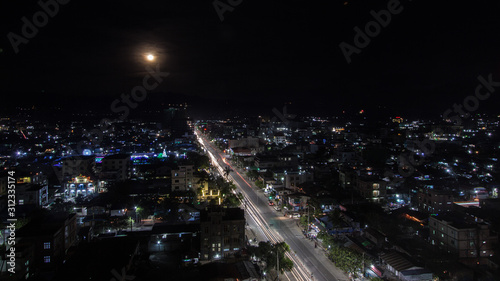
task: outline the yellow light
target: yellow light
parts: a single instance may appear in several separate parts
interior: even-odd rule
[[[146,57],[147,60],[149,61],[153,61],[155,58],[155,56],[151,54],[148,54]]]

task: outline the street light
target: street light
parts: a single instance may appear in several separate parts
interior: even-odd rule
[[[138,207],[136,206],[134,207],[135,211],[135,221],[137,225],[137,218],[138,220],[137,215],[137,211]]]

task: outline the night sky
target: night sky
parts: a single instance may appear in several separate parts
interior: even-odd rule
[[[399,2],[400,13],[391,15],[391,19],[360,53],[352,55],[349,65],[338,45],[343,41],[354,46],[354,27],[364,28],[373,18],[369,11],[385,9],[392,1],[360,1],[296,0],[256,1],[244,0],[231,11],[226,11],[222,23],[211,1],[122,1],[72,1],[59,7],[59,11],[25,44],[20,44],[16,55],[7,36],[10,31],[22,36],[22,16],[31,19],[41,8],[36,1],[3,1],[0,5],[1,20],[0,91],[5,99],[24,102],[63,97],[87,98],[96,102],[111,100],[141,84],[147,63],[142,56],[148,52],[156,52],[161,70],[171,73],[153,92],[166,95],[173,94],[196,98],[268,104],[280,104],[289,101],[311,108],[315,106],[336,111],[345,107],[391,110],[403,114],[407,111],[426,113],[441,112],[474,93],[478,75],[493,75],[495,81],[500,81],[500,2],[483,0],[454,2],[404,0]],[[499,103],[499,99],[494,94],[483,104],[485,109]]]

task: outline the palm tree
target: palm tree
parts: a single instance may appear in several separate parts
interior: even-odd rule
[[[230,172],[231,172],[231,170],[229,166],[226,166],[224,169],[224,176],[227,178],[228,177]]]
[[[334,228],[340,225],[343,221],[343,219],[341,211],[339,209],[335,209],[334,211],[328,213],[328,219],[332,224]]]

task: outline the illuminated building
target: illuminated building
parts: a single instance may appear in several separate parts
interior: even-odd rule
[[[386,197],[386,182],[382,180],[376,178],[366,177],[358,178],[358,180],[355,188],[361,195],[368,200],[375,202],[379,202]]]
[[[95,191],[95,187],[93,181],[89,178],[91,177],[86,177],[81,175],[74,178],[70,181],[65,184],[65,195],[68,197],[76,197],[81,194],[81,195],[86,196],[94,193]]]
[[[405,120],[401,117],[396,117],[392,119],[392,122],[395,123],[399,123],[399,124],[403,122]]]
[[[198,195],[198,200],[201,202],[210,202],[210,201],[215,199],[217,203],[221,204],[220,203],[220,200],[216,200],[219,199],[221,194],[219,189],[209,189],[208,184],[209,183],[205,182],[198,188],[201,188],[201,194]]]

